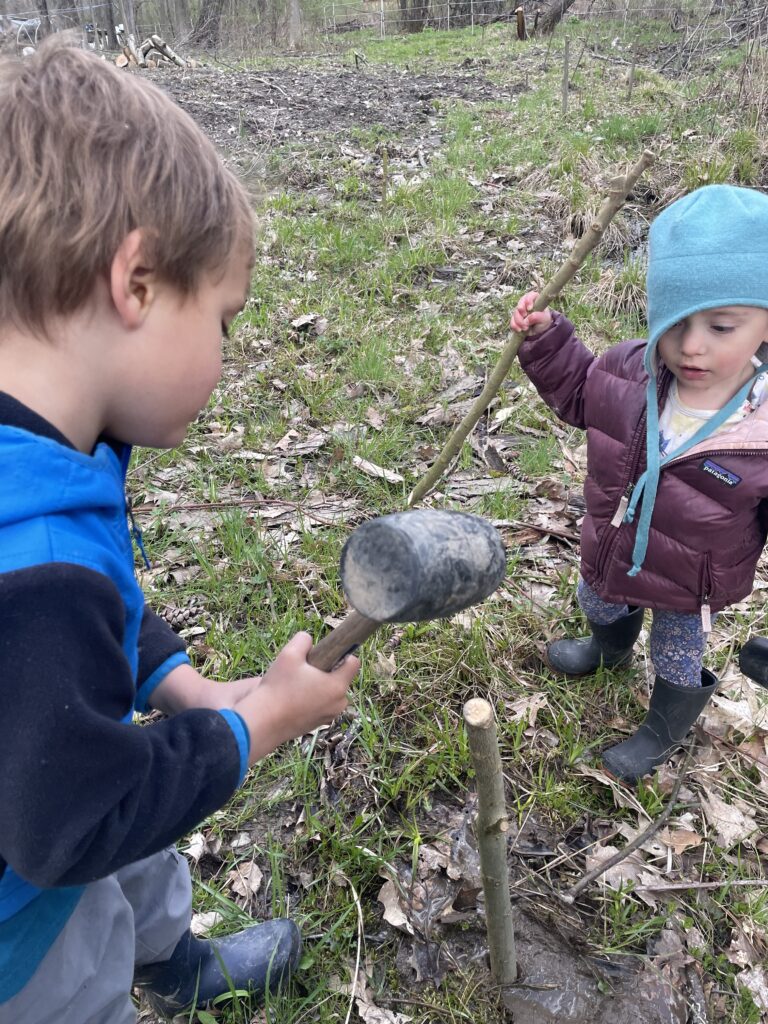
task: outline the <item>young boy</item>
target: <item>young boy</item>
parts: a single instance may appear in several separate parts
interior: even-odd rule
[[[622,342],[597,358],[581,344],[567,318],[549,311],[531,312],[536,293],[523,296],[512,318],[513,329],[528,333],[519,351],[520,362],[542,396],[564,421],[587,430],[586,514],[582,531],[578,599],[592,630],[589,638],[557,640],[547,648],[549,665],[566,676],[579,676],[628,661],[642,626],[644,608],[654,609],[649,648],[656,675],[647,718],[633,736],[603,752],[603,763],[616,777],[633,782],[662,763],[683,739],[717,687],[717,678],[701,664],[713,614],[749,595],[768,528],[768,367],[763,356],[768,335],[768,197],[756,190],[718,185],[702,188],[678,200],[660,214],[651,227],[647,286],[649,339]]]
[[[206,403],[220,375],[222,335],[247,298],[253,255],[251,214],[245,193],[193,122],[158,89],[62,42],[48,41],[29,60],[0,62],[0,642],[0,1016],[1,1024],[128,1024],[136,1019],[130,989],[140,985],[158,1014],[169,1015],[237,987],[262,992],[296,968],[301,944],[291,921],[272,921],[211,944],[190,935],[191,889],[187,864],[170,845],[233,796],[251,763],[341,713],[359,662],[351,657],[330,674],[313,669],[305,659],[312,639],[297,633],[262,677],[225,685],[208,682],[193,669],[176,635],[145,607],[135,576],[123,483],[131,445],[175,446]],[[142,728],[132,725],[133,711],[152,707],[172,716]]]

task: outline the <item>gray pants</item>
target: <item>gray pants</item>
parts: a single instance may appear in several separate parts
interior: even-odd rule
[[[134,967],[168,959],[191,920],[191,884],[188,866],[184,858],[172,848],[130,865],[112,875],[88,885],[75,910],[27,985],[8,1001],[0,1005],[0,1024],[135,1024],[136,1012],[131,996]]]

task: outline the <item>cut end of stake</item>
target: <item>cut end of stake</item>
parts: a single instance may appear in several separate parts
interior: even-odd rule
[[[484,729],[493,724],[493,713],[490,704],[485,700],[481,698],[473,698],[466,702],[463,709],[463,716],[467,725],[471,727]]]

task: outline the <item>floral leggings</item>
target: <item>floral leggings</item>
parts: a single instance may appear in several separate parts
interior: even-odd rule
[[[650,639],[650,656],[656,673],[668,682],[684,687],[700,687],[702,662],[707,635],[703,632],[701,618],[698,614],[654,610]],[[577,597],[582,610],[590,621],[600,625],[608,625],[628,614],[628,604],[614,604],[603,601],[581,577],[577,589]]]

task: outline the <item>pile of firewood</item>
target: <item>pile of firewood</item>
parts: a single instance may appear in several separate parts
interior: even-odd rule
[[[115,64],[119,67],[137,66],[143,68],[155,68],[163,64],[174,64],[182,68],[186,68],[199,66],[198,62],[192,59],[182,59],[159,35],[152,35],[144,40],[141,44],[137,45],[133,36],[129,34],[127,38],[127,42],[122,51],[115,59]]]

